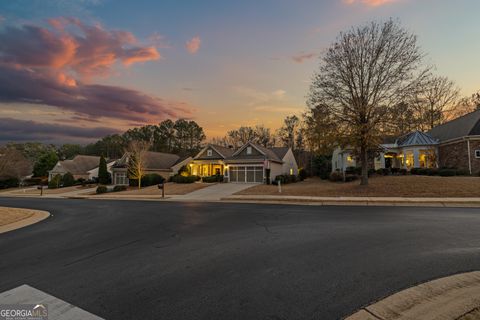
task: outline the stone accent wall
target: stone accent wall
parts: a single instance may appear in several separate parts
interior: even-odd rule
[[[459,141],[459,142],[450,144],[442,145],[438,146],[439,157],[439,161],[440,167],[451,167],[468,170],[469,169],[468,156],[468,146],[467,141]],[[475,150],[480,150],[480,140],[471,140],[470,143],[471,160],[472,170],[472,174],[476,174],[480,172],[480,159],[475,157]]]

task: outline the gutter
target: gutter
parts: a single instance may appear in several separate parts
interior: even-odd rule
[[[468,137],[466,138],[467,142],[468,158],[469,170],[470,176],[472,173],[471,156],[470,141],[470,139]]]

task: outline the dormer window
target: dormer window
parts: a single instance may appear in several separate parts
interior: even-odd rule
[[[209,149],[207,151],[207,156],[210,157],[212,156],[212,151],[213,150]]]
[[[250,146],[248,146],[246,150],[247,155],[251,155],[252,153],[252,147]]]

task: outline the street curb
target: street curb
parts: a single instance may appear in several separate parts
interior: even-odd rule
[[[255,195],[233,195],[221,199],[222,201],[237,202],[281,204],[296,204],[326,206],[338,205],[341,206],[403,206],[426,207],[463,207],[480,208],[480,198],[397,198],[391,197],[387,198],[363,197],[324,197],[294,196],[277,196]]]
[[[396,319],[449,320],[455,320],[463,317],[476,310],[480,305],[480,271],[474,271],[455,275],[438,279],[424,283],[396,293],[384,299],[370,305],[345,318],[345,320],[392,320]]]
[[[37,210],[31,209],[24,209],[30,211],[35,211],[34,212],[33,216],[11,223],[6,225],[0,226],[0,234],[4,233],[25,227],[34,224],[43,220],[49,217],[50,213],[46,211]],[[22,209],[24,208],[14,208],[17,209]]]

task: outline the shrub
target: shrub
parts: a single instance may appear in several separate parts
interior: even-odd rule
[[[456,170],[454,169],[441,169],[438,171],[440,176],[455,176],[456,174]]]
[[[173,182],[178,183],[193,183],[198,180],[199,177],[193,175],[191,176],[183,176],[179,174],[172,176],[170,180]]]
[[[123,185],[116,185],[115,187],[114,185],[113,192],[127,191],[125,190],[127,190],[127,186]],[[97,189],[98,191],[98,188]]]
[[[414,175],[418,175],[419,173],[419,168],[412,168],[410,171],[411,174]]]
[[[357,172],[357,168],[352,166],[350,167],[346,167],[345,172],[345,174],[355,174]],[[361,171],[361,168],[360,169]]]
[[[402,169],[399,170],[399,174],[404,175],[406,175],[408,173],[407,169],[402,168]]]
[[[335,182],[343,181],[343,175],[342,173],[338,171],[333,171],[335,172],[331,172],[329,179],[330,181]]]
[[[359,176],[355,174],[349,174],[345,176],[345,182],[350,182],[358,179]]]
[[[391,172],[392,171],[388,168],[381,168],[377,170],[376,171],[377,174],[386,176],[390,174]]]
[[[150,174],[147,174],[142,177],[142,181],[141,183],[142,187],[150,186],[160,184],[164,182],[166,180],[162,176],[154,173]]]
[[[206,183],[223,182],[224,180],[224,176],[222,175],[212,175],[214,176],[204,177],[203,176],[202,181]]]
[[[470,174],[469,170],[465,169],[457,169],[456,171],[456,175],[459,176],[469,176]]]
[[[312,160],[312,175],[316,175],[325,180],[330,178],[329,177],[332,169],[332,166],[330,156],[317,155],[319,156],[315,156]]]
[[[51,189],[55,189],[61,187],[62,176],[58,174],[57,173],[48,183],[48,188]]]
[[[19,186],[19,180],[16,178],[8,178],[10,179],[0,180],[0,189],[3,189],[17,187]]]
[[[299,169],[298,173],[298,177],[300,181],[302,181],[306,179],[307,177],[307,173],[305,169],[301,168],[302,169]]]
[[[75,180],[72,174],[68,172],[67,173],[63,175],[62,180],[62,185],[65,187],[73,186],[75,184]]]
[[[107,193],[108,191],[107,187],[105,186],[98,186],[96,190],[96,193],[99,194]]]

